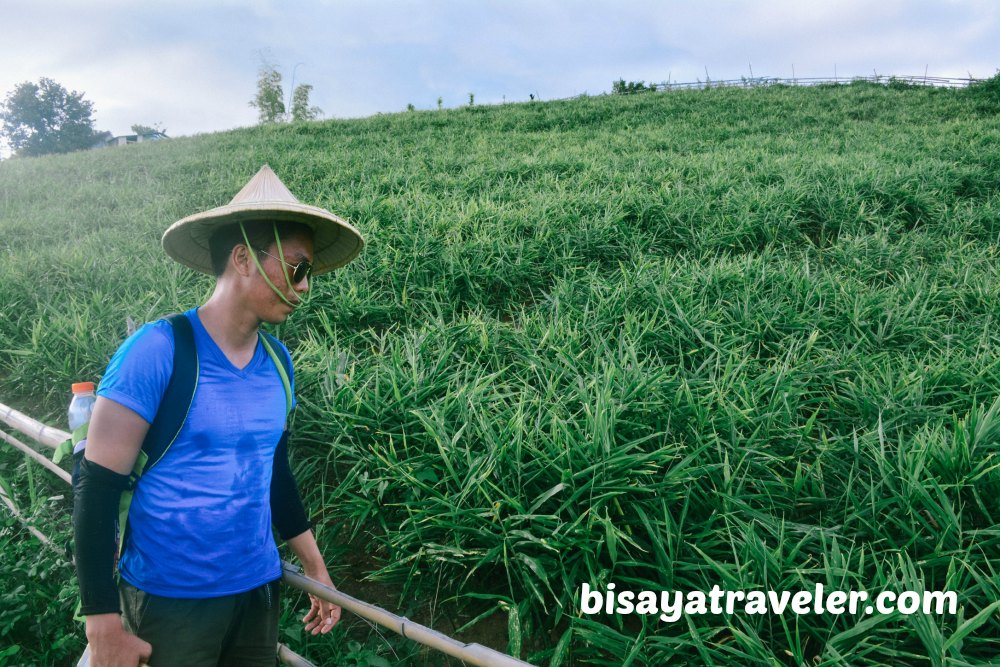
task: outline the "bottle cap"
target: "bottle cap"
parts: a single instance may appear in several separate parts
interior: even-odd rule
[[[71,385],[72,392],[75,394],[86,393],[93,393],[95,389],[95,382],[78,382]]]

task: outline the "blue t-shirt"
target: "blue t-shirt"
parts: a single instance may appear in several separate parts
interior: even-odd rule
[[[130,509],[127,544],[119,566],[121,576],[133,586],[156,595],[179,598],[204,598],[235,594],[249,590],[281,577],[281,564],[271,529],[269,495],[274,453],[286,421],[286,397],[278,371],[259,340],[250,364],[239,370],[228,359],[202,325],[195,308],[185,313],[192,325],[199,363],[198,385],[188,416],[177,438],[162,459],[139,479]],[[112,358],[96,394],[125,406],[152,423],[172,372],[174,344],[170,323],[162,320],[147,324],[126,340]],[[289,355],[283,345],[278,353]]]

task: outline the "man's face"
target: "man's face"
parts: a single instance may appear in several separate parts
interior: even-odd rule
[[[287,300],[295,306],[299,305],[304,294],[309,290],[311,277],[304,277],[296,283],[293,278],[294,268],[302,262],[313,262],[313,241],[311,235],[294,233],[281,240],[281,253],[273,242],[264,254],[258,254],[261,265],[273,285],[278,288]],[[255,272],[254,294],[261,307],[261,319],[273,324],[281,323],[295,310],[275,293],[259,273]]]

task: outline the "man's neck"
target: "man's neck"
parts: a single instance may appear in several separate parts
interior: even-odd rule
[[[217,345],[230,357],[237,356],[249,349],[255,348],[257,343],[257,332],[260,321],[242,304],[232,297],[232,292],[218,287],[206,303],[199,308],[198,314],[202,323]]]

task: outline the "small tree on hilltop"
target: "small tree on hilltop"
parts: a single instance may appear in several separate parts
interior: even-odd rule
[[[309,95],[314,86],[308,84],[301,84],[296,86],[293,92],[292,107],[291,113],[293,122],[308,121],[315,120],[322,114],[322,110],[318,106],[309,106]]]
[[[282,77],[273,63],[263,61],[258,73],[257,92],[253,100],[248,105],[258,110],[260,124],[280,122],[285,119],[285,106],[283,100]]]
[[[151,126],[140,124],[132,124],[131,129],[132,133],[139,135],[146,135],[159,133],[166,136],[166,130],[159,125],[159,122]]]
[[[51,79],[42,77],[38,83],[26,82],[20,84],[9,94],[0,109],[0,134],[17,154],[23,156],[34,156],[52,153],[63,153],[88,148],[94,144],[96,136],[93,126],[93,104],[83,98],[83,94],[65,88]]]
[[[646,92],[652,92],[657,90],[657,85],[651,82],[647,87],[644,81],[630,81],[626,82],[623,78],[612,82],[612,94],[617,95],[625,95]]]

